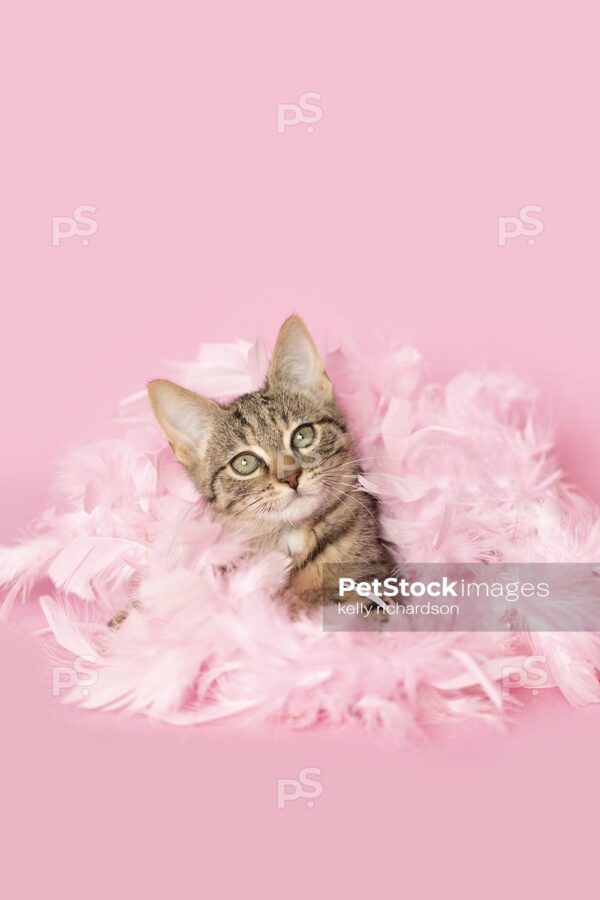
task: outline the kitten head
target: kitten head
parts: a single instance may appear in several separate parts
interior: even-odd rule
[[[281,327],[264,389],[242,396],[230,404],[222,405],[165,380],[151,381],[148,388],[152,408],[177,458],[186,468],[199,491],[217,511],[247,524],[254,523],[269,527],[278,524],[297,524],[317,517],[351,488],[356,475],[351,444],[342,415],[335,402],[332,386],[310,335],[300,319],[293,315]]]

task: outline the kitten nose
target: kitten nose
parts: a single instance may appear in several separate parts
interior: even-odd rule
[[[288,483],[292,489],[297,490],[298,488],[299,479],[301,474],[302,469],[298,469],[294,471],[294,472],[279,478],[280,483]]]

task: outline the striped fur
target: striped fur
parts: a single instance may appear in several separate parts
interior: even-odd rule
[[[261,391],[241,396],[229,405],[219,405],[166,381],[150,382],[149,393],[153,409],[178,459],[182,462],[200,493],[208,500],[217,519],[244,536],[255,550],[280,550],[291,557],[290,582],[296,597],[301,605],[317,604],[323,596],[323,584],[329,594],[328,576],[334,565],[352,565],[362,578],[385,577],[393,570],[392,558],[380,536],[375,499],[358,486],[359,470],[351,438],[315,345],[301,320],[293,316],[282,325],[265,386]],[[242,465],[257,466],[250,474],[241,474],[231,463],[244,454]],[[309,436],[310,446],[295,446],[294,435],[303,425],[302,438]]]

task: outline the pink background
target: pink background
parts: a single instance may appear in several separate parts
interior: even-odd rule
[[[342,332],[393,332],[421,349],[433,378],[444,378],[467,365],[511,366],[539,383],[558,423],[559,453],[569,476],[600,500],[597,221],[599,180],[597,11],[593,3],[370,2],[84,3],[21,2],[5,13],[0,58],[4,91],[2,259],[3,346],[0,358],[4,426],[0,539],[13,540],[48,500],[53,463],[66,445],[107,434],[117,399],[165,372],[163,360],[191,357],[201,341],[274,336],[283,318],[293,310],[302,314],[324,347]],[[380,739],[353,734],[236,735],[224,728],[185,730],[64,709],[52,696],[48,662],[29,636],[37,616],[20,612],[0,633],[3,773],[4,877],[16,878],[9,897],[35,890],[39,896],[223,896],[256,888],[264,896],[301,897],[334,889],[358,896],[388,889],[407,897],[434,896],[454,885],[460,896],[535,895],[594,895],[593,883],[574,890],[573,881],[594,869],[600,713],[569,710],[552,696],[540,695],[508,739],[461,731],[432,747],[404,750]],[[276,809],[276,780],[310,766],[322,768],[323,793],[311,810],[301,801]],[[78,236],[51,245],[51,219],[86,203],[97,207],[98,230],[85,247]],[[322,119],[311,134],[303,123],[277,133],[277,102],[294,103],[308,91],[321,93]],[[524,236],[498,247],[498,216],[515,216],[526,205],[541,206],[544,229],[531,247]]]

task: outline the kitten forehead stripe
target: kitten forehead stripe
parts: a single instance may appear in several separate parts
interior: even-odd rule
[[[242,425],[247,428],[250,428],[251,426],[247,419],[242,413],[238,407],[234,407],[233,410],[233,414],[236,419],[241,422]]]
[[[346,433],[347,429],[344,423],[338,420],[334,419],[330,417],[323,417],[319,419],[313,424],[330,424],[338,428],[343,432]]]

